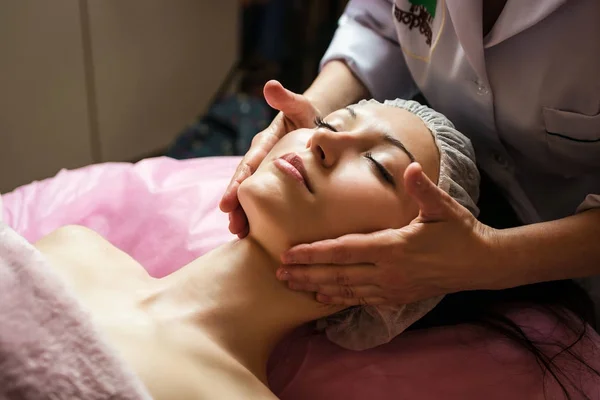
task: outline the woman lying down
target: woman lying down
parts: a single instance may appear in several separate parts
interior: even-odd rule
[[[351,309],[320,304],[310,295],[293,291],[275,277],[281,253],[294,244],[405,226],[418,215],[418,208],[403,187],[404,176],[422,172],[471,211],[475,213],[479,179],[470,143],[445,117],[415,102],[397,100],[383,105],[370,100],[335,112],[318,121],[315,129],[298,129],[281,139],[257,170],[239,189],[239,199],[249,219],[250,233],[247,238],[222,245],[166,277],[154,280],[138,263],[89,229],[74,227],[60,228],[35,244],[57,274],[90,313],[91,320],[155,399],[275,399],[267,384],[266,363],[275,345],[295,328],[307,322],[333,316],[345,329],[332,330],[331,337],[347,348],[367,348],[386,342],[431,310],[442,299],[433,299],[404,307],[379,307],[373,304]],[[596,334],[583,323],[584,308],[572,308],[567,312],[566,304],[578,295],[568,285],[549,296],[550,287],[538,286],[490,295],[477,293],[450,295],[424,321],[429,325],[471,322],[490,326],[532,353],[540,368],[533,363],[532,374],[546,374],[553,392],[540,387],[540,392],[553,399],[565,391],[573,398],[598,396],[576,377],[595,375],[586,358],[568,346]],[[501,315],[513,303],[549,306],[568,333],[564,342],[555,343],[564,354],[552,360],[543,345],[535,343]],[[578,372],[570,375],[568,367]]]

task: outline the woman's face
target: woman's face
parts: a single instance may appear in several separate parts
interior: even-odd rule
[[[364,233],[405,226],[418,215],[418,208],[404,190],[403,173],[411,161],[418,161],[431,180],[437,183],[439,166],[438,151],[431,134],[419,118],[408,111],[388,106],[369,104],[339,110],[327,116],[316,129],[299,129],[288,134],[277,143],[253,175],[241,184],[238,195],[249,222],[250,235],[267,247],[272,243],[284,249],[293,245],[337,237],[351,233]]]

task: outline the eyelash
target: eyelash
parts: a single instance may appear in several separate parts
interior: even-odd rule
[[[317,116],[314,121],[314,124],[319,128],[325,128],[330,130],[334,132],[337,132],[337,129],[332,126],[326,122],[319,116]]]
[[[384,180],[395,188],[395,182],[392,175],[378,162],[373,158],[371,153],[369,152],[364,155],[376,168],[381,175]],[[315,125],[319,128],[325,128],[334,132],[338,132],[335,128],[326,122],[319,116],[317,116],[314,121]]]
[[[371,152],[366,152],[365,156],[376,168],[386,182],[395,187],[395,182],[392,175],[378,162],[373,158]]]

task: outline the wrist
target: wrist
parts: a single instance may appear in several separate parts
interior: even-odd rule
[[[600,237],[600,210],[586,212],[558,220],[532,224],[514,228],[497,230],[477,222],[481,227],[475,231],[479,234],[484,251],[475,257],[476,265],[468,265],[481,270],[476,269],[479,278],[474,289],[488,289],[495,290],[548,281],[577,278],[600,274],[600,249],[590,238]]]
[[[495,290],[500,290],[515,286],[512,281],[517,273],[513,268],[515,264],[507,261],[506,256],[507,230],[496,229],[478,222],[478,228],[476,231],[483,249],[482,253],[478,255],[477,265],[476,268],[480,270],[480,274],[482,278],[478,287],[472,289]]]
[[[364,98],[369,97],[369,91],[344,62],[339,60],[333,60],[324,65],[321,71],[313,83],[303,94],[323,116],[351,104],[355,103],[359,100]]]
[[[321,117],[324,117],[331,113],[337,109],[333,104],[327,93],[327,88],[312,85],[307,91],[306,90],[303,94],[309,101],[313,106]]]
[[[548,263],[540,255],[540,247],[537,242],[541,239],[540,232],[531,232],[527,230],[530,226],[516,228],[504,229],[495,229],[488,227],[484,241],[487,249],[487,254],[483,265],[490,277],[485,288],[491,290],[501,290],[548,280],[552,280]]]

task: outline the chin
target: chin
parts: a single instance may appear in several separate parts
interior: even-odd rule
[[[297,214],[293,212],[291,204],[285,199],[290,196],[285,194],[280,185],[276,185],[270,180],[260,179],[254,175],[243,181],[238,190],[238,199],[247,217],[250,230],[249,236],[255,239],[264,247],[278,247],[289,246],[293,242],[294,230],[297,226],[296,222]]]

